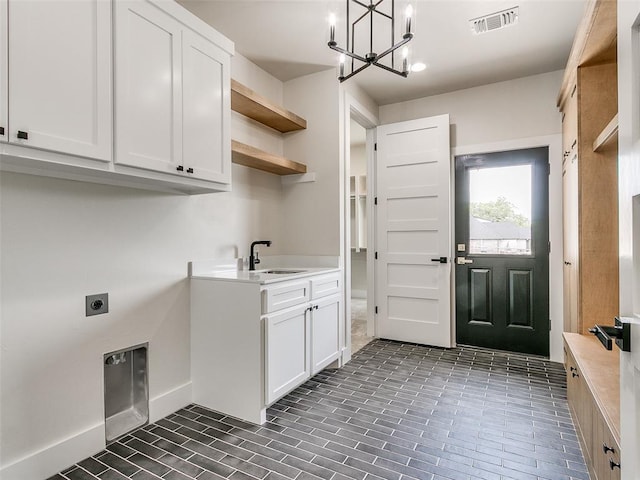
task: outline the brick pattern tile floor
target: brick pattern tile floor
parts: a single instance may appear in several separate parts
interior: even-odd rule
[[[376,339],[359,351],[343,369],[323,371],[269,408],[266,425],[253,425],[193,404],[155,423],[146,426],[109,445],[107,449],[55,475],[49,480],[148,480],[152,479],[179,480],[460,480],[550,480],[589,479],[566,401],[565,374],[562,365],[539,358],[466,347],[448,350]]]

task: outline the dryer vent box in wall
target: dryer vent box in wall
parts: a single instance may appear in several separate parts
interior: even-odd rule
[[[147,357],[148,343],[126,349],[113,352],[104,355],[104,363],[105,436],[108,443],[135,429],[148,423],[149,415]]]

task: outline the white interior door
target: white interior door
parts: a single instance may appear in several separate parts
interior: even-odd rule
[[[640,61],[637,48],[640,40],[640,2],[618,2],[618,58],[619,154],[618,161],[619,221],[620,313],[631,322],[631,352],[621,352],[620,373],[621,479],[626,480],[637,480],[640,474],[640,297],[638,293],[640,289],[640,169],[640,128],[637,119],[640,96],[640,81],[637,74]]]
[[[377,333],[382,338],[446,347],[451,347],[451,327],[450,288],[451,269],[449,258],[451,233],[449,115],[433,117],[386,125],[378,127],[376,178],[377,209],[376,214],[376,281]],[[442,256],[447,263],[439,263]]]

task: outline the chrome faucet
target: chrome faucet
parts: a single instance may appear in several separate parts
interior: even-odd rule
[[[272,242],[268,240],[263,240],[261,241],[255,241],[251,243],[250,249],[249,266],[249,270],[251,271],[255,270],[255,265],[259,264],[260,260],[258,256],[258,251],[256,251],[254,256],[254,247],[257,245],[265,245],[270,248]]]

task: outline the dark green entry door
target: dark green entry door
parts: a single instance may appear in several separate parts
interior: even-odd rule
[[[456,331],[457,343],[503,350],[549,356],[549,300],[548,179],[549,169],[548,147],[503,152],[460,156],[455,158],[456,206],[455,276],[456,292]]]

